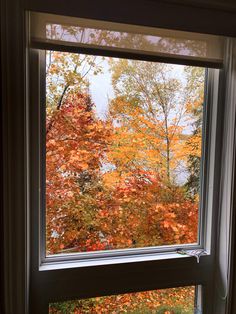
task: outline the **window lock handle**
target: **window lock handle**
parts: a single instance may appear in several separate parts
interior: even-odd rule
[[[191,256],[196,257],[197,261],[198,264],[200,261],[200,257],[208,254],[207,253],[204,249],[198,249],[190,251],[182,249],[177,249],[176,251],[178,254]]]

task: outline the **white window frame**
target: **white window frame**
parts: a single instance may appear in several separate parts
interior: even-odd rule
[[[213,98],[207,96],[208,90],[211,89],[213,84],[217,84],[218,76],[218,70],[207,69],[205,75],[206,83],[205,90],[206,96],[204,109],[203,134],[203,141],[201,173],[207,173],[201,179],[201,199],[199,203],[198,227],[198,243],[194,244],[187,244],[165,245],[157,247],[151,247],[124,249],[118,249],[105,252],[94,252],[63,254],[58,254],[46,256],[46,228],[45,223],[46,219],[45,198],[45,175],[46,163],[44,159],[46,155],[45,150],[46,145],[45,141],[46,137],[45,132],[46,119],[45,114],[46,110],[45,106],[46,102],[46,64],[46,51],[34,49],[30,51],[30,57],[35,58],[32,62],[34,67],[30,81],[39,87],[39,97],[32,99],[35,109],[40,108],[30,120],[34,122],[29,132],[33,138],[33,142],[34,148],[29,148],[33,153],[30,158],[33,164],[32,173],[35,178],[31,180],[34,182],[40,182],[40,186],[31,185],[33,188],[31,192],[33,196],[35,191],[41,191],[41,195],[35,196],[37,198],[38,210],[37,214],[38,220],[33,220],[31,225],[40,225],[39,231],[35,234],[40,235],[33,243],[38,243],[39,247],[36,250],[40,252],[40,270],[68,267],[78,267],[115,264],[123,262],[148,261],[163,259],[169,259],[175,257],[181,257],[176,252],[177,249],[183,249],[189,251],[199,249],[205,249],[210,255],[210,238],[206,226],[211,224],[211,218],[212,214],[210,206],[207,203],[206,194],[211,200],[214,195],[209,195],[208,179],[213,179],[213,169],[208,171],[207,165],[210,158],[215,159],[214,154],[207,151],[211,149],[210,132],[212,134],[210,118],[213,105]],[[38,124],[34,124],[37,118],[37,113],[39,117]],[[36,203],[32,204],[32,206],[36,212]],[[72,260],[74,266],[68,266]],[[31,90],[36,90],[33,84]],[[67,50],[63,46],[62,51]],[[207,119],[210,122],[207,126]],[[80,53],[78,48],[76,53]],[[37,99],[41,99],[38,104]],[[217,128],[214,124],[212,128]],[[37,126],[38,130],[33,129]],[[31,97],[34,98],[34,92]],[[56,47],[60,51],[60,47]],[[104,49],[105,54],[107,49]],[[40,156],[39,159],[35,156]],[[203,207],[209,207],[208,209]]]

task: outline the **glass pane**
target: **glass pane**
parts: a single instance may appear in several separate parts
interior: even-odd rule
[[[198,243],[198,212],[200,193],[200,174],[202,150],[202,134],[205,74],[205,68],[102,57],[51,51],[47,51],[46,62],[46,242],[47,254],[95,251],[158,246],[175,244]]]
[[[195,314],[195,287],[187,287],[183,288],[173,288],[167,289],[133,293],[86,299],[74,301],[70,301],[59,303],[53,303],[49,305],[49,314],[70,314],[74,313],[79,314],[94,313],[111,313],[116,314],[120,313],[137,314],[148,314],[152,313],[159,314]]]

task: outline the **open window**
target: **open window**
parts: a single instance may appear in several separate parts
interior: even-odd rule
[[[223,66],[224,39],[216,36],[175,31],[36,13],[30,13],[30,93],[29,116],[29,155],[31,167],[31,215],[32,255],[31,303],[34,313],[63,313],[67,311],[92,311],[97,308],[109,311],[122,311],[119,300],[126,300],[131,306],[131,310],[148,310],[148,300],[155,300],[153,309],[160,310],[169,304],[177,304],[173,311],[178,311],[178,300],[191,298],[191,304],[186,313],[212,313],[210,301],[213,296],[214,273],[217,235],[219,228],[217,217],[220,207],[216,201],[220,191],[220,172],[217,168],[221,161],[223,120],[219,118],[222,111],[222,103],[218,98],[220,70]],[[147,300],[140,305],[138,300]]]

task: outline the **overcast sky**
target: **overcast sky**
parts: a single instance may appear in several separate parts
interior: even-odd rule
[[[111,78],[112,78],[108,63],[108,57],[103,58],[97,56],[96,61],[102,68],[102,72],[97,75],[93,75],[92,71],[88,74],[87,78],[90,84],[89,90],[93,101],[95,105],[95,109],[99,117],[103,118],[107,111],[108,105],[108,100],[114,98],[114,91],[111,82]],[[184,65],[172,65],[174,71],[171,71],[171,75],[176,78],[180,80],[184,83],[186,81],[184,73]]]

